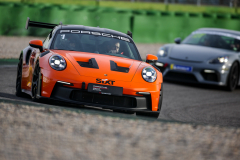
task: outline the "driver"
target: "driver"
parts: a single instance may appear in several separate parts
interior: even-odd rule
[[[240,51],[240,40],[236,39],[234,39],[233,50],[238,51]]]
[[[107,49],[109,53],[119,54],[118,53],[120,48],[120,44],[121,43],[112,41],[107,45]]]
[[[68,46],[69,50],[77,50],[77,46],[76,41],[73,37],[69,37],[68,40],[69,41]]]

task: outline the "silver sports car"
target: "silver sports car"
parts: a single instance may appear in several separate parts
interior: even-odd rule
[[[158,60],[155,64],[162,72],[165,80],[183,81],[187,82],[200,83],[210,84],[222,86],[226,86],[228,90],[232,91],[239,85],[240,59],[240,32],[231,30],[212,28],[202,28],[193,32],[186,38],[181,42],[181,38],[176,38],[175,41],[176,44],[167,44],[161,47],[157,52]]]

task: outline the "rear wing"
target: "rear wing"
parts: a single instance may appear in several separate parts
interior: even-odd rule
[[[62,25],[62,22],[61,22],[58,24],[43,23],[42,22],[30,21],[30,20],[29,16],[27,19],[25,28],[28,29],[28,27],[35,27],[42,28],[53,29],[55,26]],[[128,35],[132,38],[132,32],[128,31],[127,34]]]
[[[57,24],[43,23],[42,22],[30,21],[30,20],[29,16],[27,19],[25,28],[28,29],[28,27],[34,27],[43,28],[52,29],[56,26],[59,25]],[[58,24],[62,25],[62,23],[61,22]]]

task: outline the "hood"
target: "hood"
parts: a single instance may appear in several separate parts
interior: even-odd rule
[[[135,74],[137,69],[142,62],[141,61],[125,58],[107,55],[92,53],[80,52],[72,51],[52,50],[57,54],[59,54],[65,57],[69,60],[71,61],[71,62],[77,70],[80,75],[89,77],[93,77],[103,79],[115,80],[126,81],[131,81],[133,78]]]
[[[175,45],[170,49],[169,56],[170,58],[180,60],[196,62],[201,62],[215,58],[219,56],[225,56],[227,52],[226,50],[214,48],[201,46],[191,45],[185,44],[181,44],[179,45]]]

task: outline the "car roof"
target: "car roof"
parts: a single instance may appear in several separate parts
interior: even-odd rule
[[[214,32],[218,32],[232,34],[236,36],[240,36],[240,31],[229,30],[227,29],[213,28],[201,28],[195,31],[208,31],[212,32],[210,31]]]
[[[101,32],[111,34],[120,36],[125,37],[132,39],[130,36],[124,33],[117,31],[105,28],[95,27],[86,26],[82,25],[58,25],[58,27],[57,25],[58,29],[71,30],[83,30],[97,32]]]

